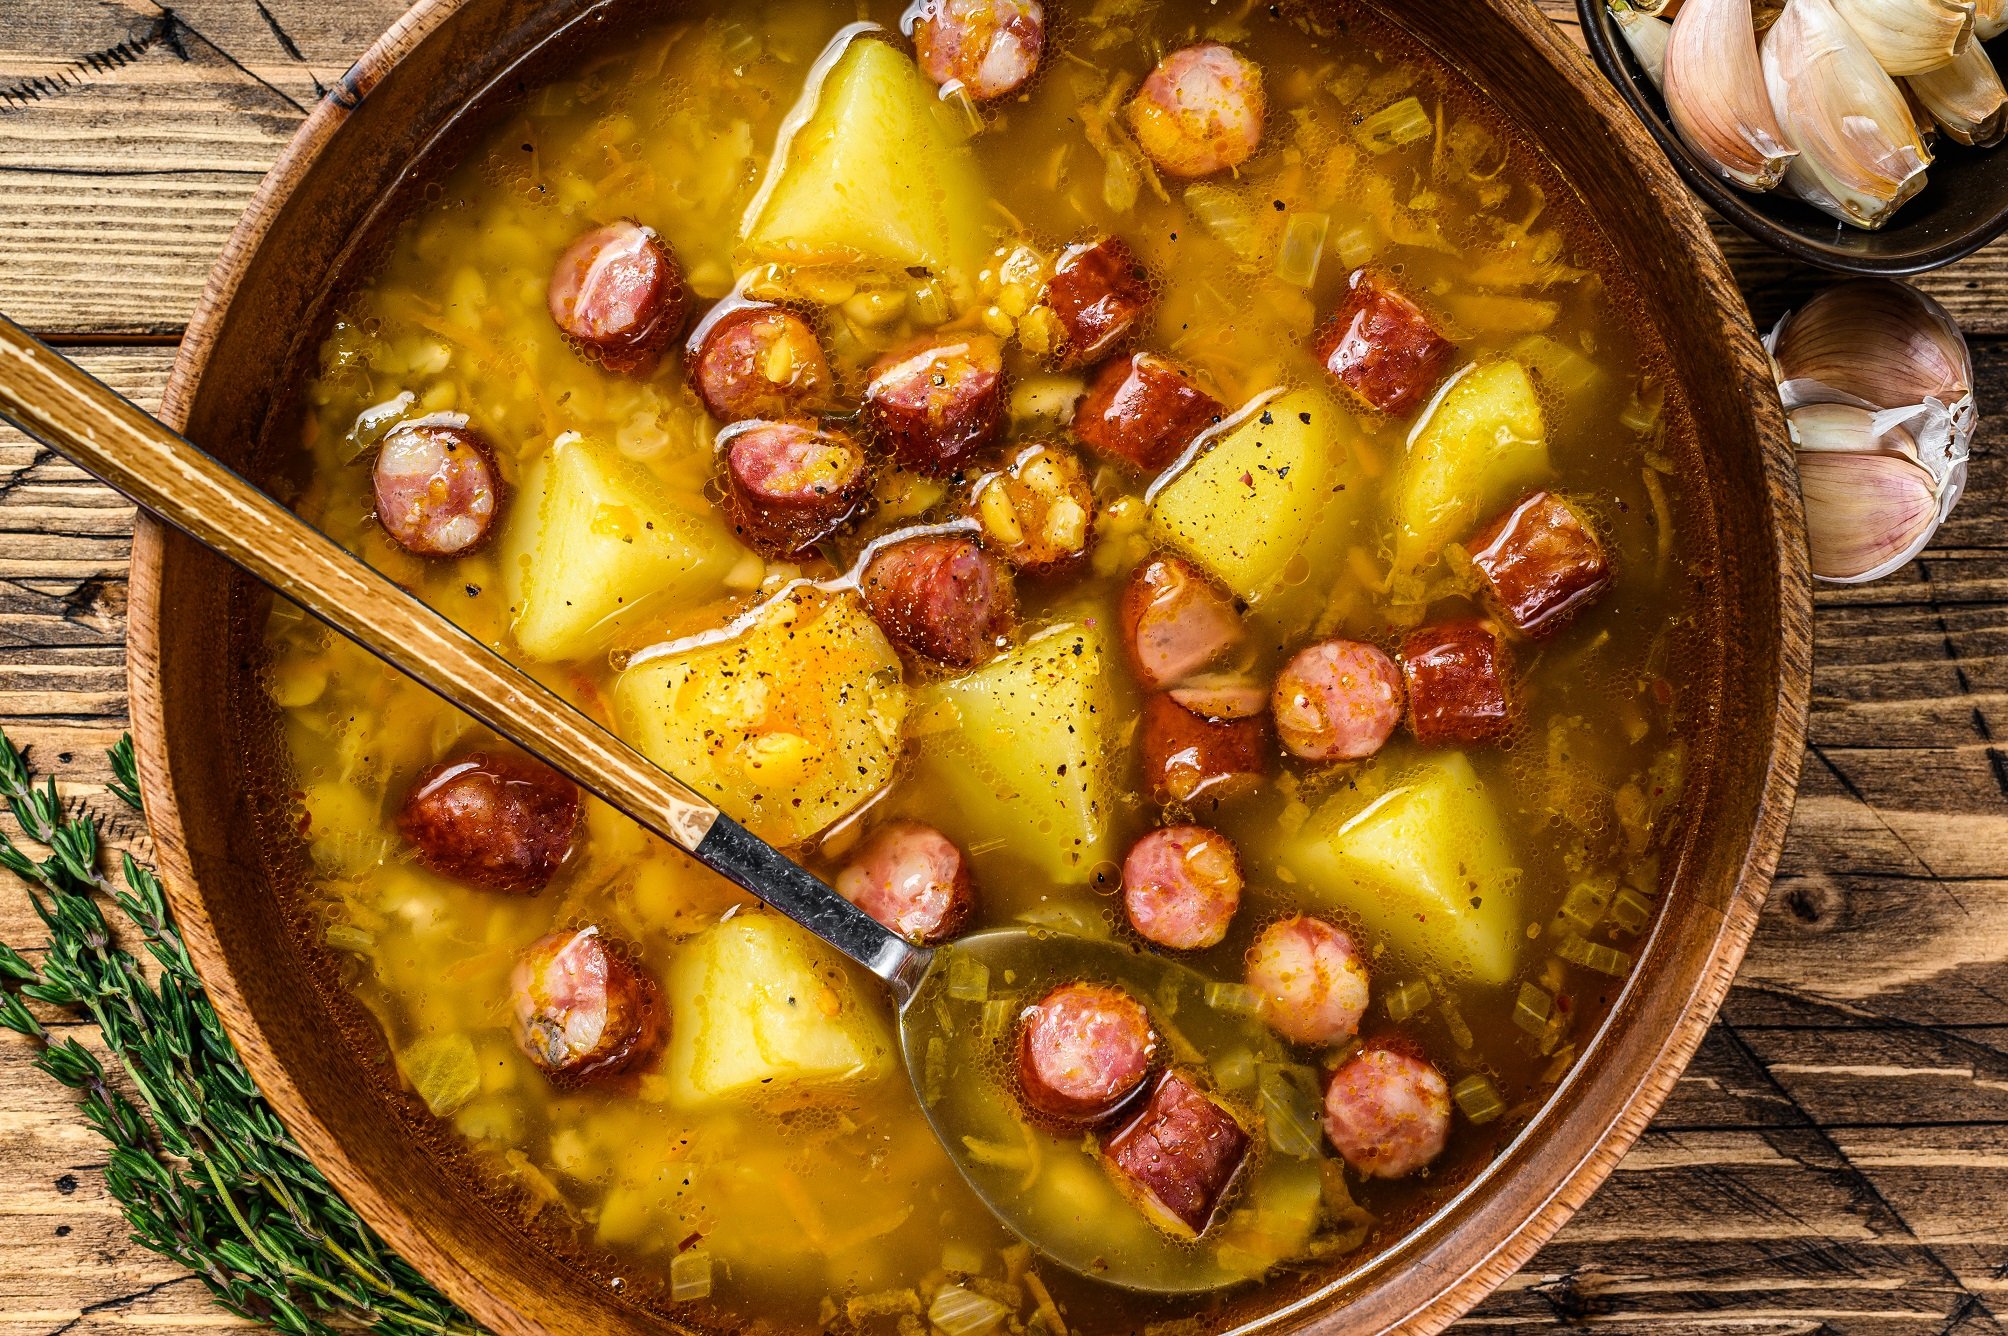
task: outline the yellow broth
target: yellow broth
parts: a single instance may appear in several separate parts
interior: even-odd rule
[[[1673,459],[1691,456],[1616,276],[1561,181],[1452,73],[1378,26],[1314,24],[1293,8],[1102,0],[1049,4],[1046,57],[1026,95],[978,112],[950,100],[941,107],[993,193],[983,224],[996,248],[974,271],[937,274],[756,261],[737,240],[785,117],[852,6],[796,0],[657,25],[521,99],[403,223],[378,271],[344,297],[307,398],[303,515],[512,658],[526,556],[511,532],[471,557],[429,562],[397,549],[371,516],[369,454],[392,421],[434,411],[467,413],[514,486],[561,439],[591,440],[696,513],[714,508],[714,432],[673,357],[646,379],[611,375],[566,346],[544,306],[557,254],[585,228],[628,215],[656,228],[681,259],[699,309],[735,289],[812,304],[850,403],[872,358],[908,335],[947,323],[1013,335],[1061,246],[1110,232],[1125,238],[1157,278],[1158,301],[1139,343],[1192,367],[1231,408],[1321,382],[1309,339],[1358,265],[1378,265],[1447,319],[1462,362],[1520,361],[1540,390],[1554,485],[1589,503],[1619,571],[1615,586],[1559,638],[1518,648],[1523,716],[1508,745],[1467,754],[1512,843],[1516,950],[1508,980],[1478,983],[1454,957],[1377,933],[1302,856],[1304,831],[1365,807],[1442,757],[1400,734],[1373,763],[1312,767],[1288,759],[1261,792],[1197,814],[1241,847],[1249,888],[1228,940],[1187,960],[1227,984],[1259,927],[1298,909],[1343,921],[1368,945],[1374,988],[1366,1029],[1408,1032],[1462,1091],[1447,1155],[1413,1180],[1361,1182],[1322,1146],[1275,1149],[1314,1109],[1319,1053],[1211,1073],[1260,1120],[1265,1172],[1226,1204],[1240,1274],[1306,1278],[1359,1266],[1472,1177],[1537,1110],[1603,1017],[1648,929],[1682,772],[1684,723],[1705,709],[1709,683],[1688,678],[1697,581],[1672,530]],[[697,1111],[679,1107],[660,1069],[607,1089],[559,1092],[509,1038],[508,977],[519,949],[562,925],[599,924],[663,975],[695,934],[747,902],[721,880],[592,803],[584,842],[550,889],[522,898],[459,885],[418,867],[392,820],[416,774],[485,738],[471,722],[282,604],[269,626],[269,683],[294,766],[325,940],[386,1035],[402,1078],[463,1141],[484,1178],[610,1277],[699,1324],[915,1328],[950,1283],[1005,1305],[1009,1324],[1114,1331],[1200,1311],[1191,1304],[1127,1299],[1032,1261],[958,1180],[897,1068],[868,1085],[811,1086]],[[938,674],[906,665],[904,758],[889,791],[797,854],[829,876],[868,825],[900,813],[936,824],[970,851],[982,899],[978,921],[1124,936],[1115,861],[1160,816],[1139,792],[1134,691],[1113,654],[1121,582],[1153,547],[1143,480],[1091,459],[1099,504],[1094,555],[1079,579],[1020,585],[1023,643],[1056,626],[1098,640],[1110,663],[1096,703],[1109,727],[1087,765],[1108,798],[1091,866],[1068,867],[1011,806],[1010,758],[958,751]],[[1411,424],[1348,412],[1333,438],[1356,503],[1250,607],[1264,673],[1316,636],[1345,633],[1392,648],[1407,626],[1476,609],[1474,580],[1455,560],[1397,571],[1390,525]],[[958,498],[938,484],[888,469],[873,517],[807,564],[768,562],[733,547],[682,597],[625,610],[610,641],[528,668],[602,721],[625,728],[617,680],[805,579],[836,577],[875,535],[953,516]],[[1194,39],[1228,41],[1265,69],[1270,111],[1261,153],[1237,172],[1188,185],[1152,176],[1120,127],[1120,104],[1159,55]],[[1013,348],[1010,441],[1053,439],[1080,382]],[[994,1040],[1008,991],[966,1001],[963,1024]],[[892,5],[860,6],[905,51]]]

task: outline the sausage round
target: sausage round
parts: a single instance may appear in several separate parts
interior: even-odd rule
[[[1511,731],[1514,719],[1506,682],[1506,653],[1491,628],[1473,618],[1416,628],[1401,643],[1401,664],[1409,699],[1409,723],[1416,740],[1428,744],[1479,744],[1501,740]]]
[[[806,319],[792,310],[769,304],[739,300],[717,307],[694,331],[686,352],[688,379],[708,411],[721,422],[788,416],[819,406],[830,393],[832,374],[818,337]]]
[[[1178,686],[1222,660],[1245,641],[1246,628],[1230,594],[1191,562],[1176,556],[1159,555],[1146,560],[1133,571],[1125,587],[1119,609],[1122,645],[1134,676],[1149,691]]]
[[[1145,1109],[1102,1143],[1103,1158],[1120,1189],[1160,1228],[1178,1238],[1192,1239],[1205,1231],[1248,1155],[1250,1134],[1232,1110],[1209,1095],[1192,1075],[1170,1068],[1157,1080]]]
[[[1037,68],[1043,49],[1045,29],[1043,8],[1036,0],[921,0],[912,30],[921,70],[938,86],[958,86],[976,100],[992,100],[1016,91],[1029,80]]]
[[[771,558],[799,555],[837,530],[855,514],[871,489],[871,477],[863,449],[847,435],[808,423],[752,419],[733,424],[719,434],[724,456],[726,512],[741,540]]]
[[[1331,378],[1372,409],[1392,415],[1403,415],[1418,407],[1442,380],[1456,354],[1455,346],[1442,337],[1426,314],[1387,282],[1364,268],[1351,276],[1349,296],[1314,338],[1313,351]]]
[[[1230,720],[1209,720],[1191,712],[1164,694],[1147,697],[1143,710],[1142,739],[1144,781],[1152,801],[1160,805],[1187,804],[1204,799],[1220,802],[1256,788],[1268,771],[1271,746],[1269,725],[1265,716]]]
[[[1395,1048],[1376,1046],[1360,1050],[1334,1073],[1325,1091],[1323,1124],[1328,1139],[1348,1165],[1365,1177],[1399,1178],[1424,1168],[1444,1150],[1450,1129],[1451,1101],[1448,1085],[1441,1073],[1426,1060]]]
[[[1124,904],[1131,926],[1148,941],[1175,950],[1199,950],[1221,942],[1239,906],[1244,883],[1239,854],[1228,837],[1199,825],[1175,825],[1148,832],[1130,847],[1121,871]]]
[[[907,539],[879,549],[860,576],[859,590],[873,618],[889,637],[918,654],[950,667],[967,668],[982,662],[1008,641],[1016,616],[1015,592],[1008,566],[967,536],[935,536]]]
[[[946,476],[955,472],[971,455],[999,439],[1005,403],[1002,343],[989,334],[933,334],[917,339],[883,356],[872,367],[865,395],[864,413],[867,423],[887,443],[902,464],[928,475]]]
[[[1220,421],[1225,408],[1177,366],[1150,353],[1140,353],[1105,364],[1079,403],[1071,426],[1075,434],[1094,449],[1154,473],[1172,463],[1204,430]]]
[[[1279,676],[1272,693],[1272,708],[1282,743],[1294,756],[1313,761],[1352,760],[1374,755],[1402,720],[1402,675],[1393,661],[1377,647],[1350,640],[1332,639],[1307,647],[1290,660]]]
[[[415,848],[419,861],[434,872],[463,882],[502,891],[533,892],[547,884],[571,852],[581,819],[581,796],[572,782],[537,760],[513,753],[478,751],[437,764],[421,774],[401,805],[397,818],[398,830]]]
[[[461,556],[479,547],[489,536],[500,511],[503,489],[490,448],[477,434],[467,428],[438,423],[413,422],[396,427],[381,441],[371,473],[376,516],[390,537],[404,550],[423,557]]]
[[[1486,583],[1492,599],[1512,624],[1530,637],[1542,639],[1561,629],[1577,612],[1607,589],[1615,576],[1604,545],[1578,508],[1559,494],[1543,491],[1530,495],[1487,524],[1468,540],[1472,563]]]
[[[636,963],[629,948],[608,942],[593,926],[575,931],[561,930],[532,943],[520,956],[512,976],[511,997],[515,1036],[519,1048],[558,1085],[571,1087],[631,1070],[655,1056],[665,1032],[656,980]]]
[[[856,849],[833,883],[838,892],[888,929],[918,944],[931,945],[954,936],[975,910],[975,893],[969,867],[961,849],[935,828],[913,821],[895,821],[878,829]]]
[[[1247,958],[1246,982],[1264,998],[1264,1018],[1280,1034],[1295,1043],[1323,1046],[1338,1043],[1353,1037],[1369,1003],[1369,978],[1362,954],[1348,933],[1319,918],[1299,915],[1270,924],[1258,936]]]
[[[1092,484],[1078,454],[1062,445],[1038,443],[1019,451],[1003,470],[981,477],[971,493],[971,510],[982,529],[986,547],[998,552],[1021,573],[1036,577],[1058,576],[1074,569],[1088,553],[1094,537],[1095,499]]]
[[[1075,981],[1052,989],[1020,1014],[1016,1066],[1021,1097],[1030,1110],[1065,1126],[1088,1126],[1112,1114],[1141,1086],[1155,1058],[1159,1041],[1144,1005],[1125,990],[1107,985]]]
[[[1041,299],[1041,306],[1050,311],[1057,327],[1057,337],[1046,351],[1050,363],[1062,370],[1090,364],[1124,341],[1147,311],[1154,297],[1149,273],[1120,238],[1105,237],[1093,242],[1071,246],[1061,254]]]
[[[1206,43],[1180,49],[1164,57],[1145,80],[1127,111],[1140,147],[1162,171],[1178,177],[1197,178],[1240,165],[1255,153],[1261,139],[1266,105],[1260,68],[1226,45]]]
[[[679,334],[685,317],[686,293],[680,264],[654,231],[627,218],[581,234],[560,256],[547,286],[547,305],[553,320],[569,340],[614,372],[642,373],[653,369],[663,348]]]

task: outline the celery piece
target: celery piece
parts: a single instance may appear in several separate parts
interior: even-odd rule
[[[670,1297],[677,1302],[709,1297],[713,1284],[713,1262],[710,1254],[699,1248],[693,1248],[676,1256],[670,1263]]]
[[[1631,954],[1579,937],[1566,937],[1556,948],[1556,954],[1565,960],[1591,970],[1615,977],[1622,976],[1630,970],[1633,960]]]
[[[1523,982],[1519,991],[1513,1016],[1515,1026],[1538,1039],[1547,1032],[1549,1018],[1553,1008],[1553,999],[1546,991],[1530,983]]]
[[[1244,984],[1218,981],[1210,981],[1205,988],[1205,1003],[1212,1009],[1238,1015],[1258,1015],[1264,1006],[1262,995],[1255,989]]]
[[[1451,1089],[1452,1098],[1472,1123],[1481,1125],[1497,1119],[1505,1111],[1505,1105],[1493,1083],[1483,1074],[1474,1073],[1458,1081]]]
[[[1385,1000],[1386,1012],[1390,1019],[1396,1022],[1404,1021],[1429,1006],[1432,999],[1432,993],[1428,982],[1419,978],[1401,983],[1388,994]]]
[[[948,971],[947,992],[950,997],[964,1002],[985,1002],[989,996],[989,968],[984,962],[970,956],[958,954],[951,958]]]
[[[1579,882],[1565,895],[1559,911],[1561,918],[1584,933],[1594,930],[1602,921],[1611,899],[1612,887],[1607,881]]]
[[[1009,1027],[1013,1017],[1016,999],[1008,996],[994,996],[985,1001],[981,1024],[981,1033],[986,1040],[995,1040],[1001,1037]]]
[[[1628,887],[1620,890],[1611,907],[1611,919],[1624,932],[1635,935],[1643,931],[1650,921],[1653,913],[1653,902]]]
[[[1364,118],[1354,132],[1362,145],[1372,153],[1382,154],[1429,137],[1433,134],[1433,122],[1417,98],[1410,95]]]
[[[1286,281],[1301,287],[1310,288],[1314,285],[1331,222],[1330,215],[1323,213],[1292,213],[1287,221],[1275,268],[1277,275]]]

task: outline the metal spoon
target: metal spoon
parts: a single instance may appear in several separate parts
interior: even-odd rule
[[[1030,928],[988,930],[931,950],[901,939],[592,720],[254,487],[235,473],[0,315],[0,415],[169,523],[790,918],[886,983],[893,996],[904,1063],[936,1135],[974,1192],[1009,1228],[1059,1265],[1117,1286],[1159,1293],[1198,1292],[1245,1280],[1262,1269],[1244,1241],[1220,1246],[1217,1226],[1195,1242],[1173,1241],[1125,1200],[1079,1138],[1061,1139],[1025,1123],[998,1055],[1004,1038],[984,1015],[991,1002],[1033,1001],[1049,986],[1080,977],[1119,981],[1148,1000],[1179,1061],[1202,1065],[1209,1057],[1287,1065],[1279,1043],[1252,1017],[1207,1005],[1207,980],[1184,966],[1113,941]],[[1236,1195],[1302,1188],[1316,1161],[1260,1152],[1235,1187]]]

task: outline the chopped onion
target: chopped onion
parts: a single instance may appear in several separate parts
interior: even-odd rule
[[[957,954],[951,959],[948,972],[947,992],[950,997],[964,1002],[985,1002],[989,996],[989,968],[982,961],[964,954]]]
[[[1556,948],[1556,954],[1567,961],[1613,977],[1622,976],[1630,970],[1633,960],[1631,954],[1579,937],[1567,937]]]
[[[1565,895],[1560,908],[1560,917],[1583,932],[1590,932],[1601,923],[1612,898],[1613,885],[1602,882],[1583,882],[1576,885]]]
[[[985,1001],[981,1024],[981,1031],[985,1039],[992,1040],[1000,1038],[1010,1026],[1015,1009],[1015,998],[1008,996],[997,996]]]
[[[1386,1011],[1390,1019],[1396,1022],[1404,1021],[1428,1007],[1432,1000],[1432,992],[1426,980],[1416,979],[1402,983],[1387,995],[1385,1002]]]
[[[1515,1025],[1528,1034],[1538,1038],[1547,1032],[1549,1018],[1553,1008],[1553,999],[1547,992],[1531,983],[1523,983],[1520,988],[1513,1016]]]
[[[1451,1089],[1451,1096],[1471,1123],[1481,1125],[1497,1119],[1505,1110],[1504,1103],[1492,1082],[1482,1074],[1474,1073],[1458,1081]]]
[[[1244,1089],[1254,1083],[1256,1072],[1255,1056],[1246,1047],[1239,1047],[1214,1060],[1211,1069],[1215,1081],[1222,1089],[1235,1090]]]
[[[1253,259],[1260,249],[1260,239],[1250,208],[1236,192],[1225,187],[1201,184],[1188,187],[1184,193],[1184,201],[1194,217],[1231,251],[1242,259]]]
[[[713,1285],[713,1263],[711,1255],[700,1248],[693,1248],[674,1257],[670,1265],[670,1287],[672,1300],[683,1301],[707,1297],[711,1293]]]
[[[413,1089],[436,1116],[448,1116],[468,1102],[481,1088],[476,1052],[469,1037],[459,1032],[420,1039],[400,1053],[400,1064]]]
[[[1596,364],[1577,350],[1546,335],[1532,334],[1518,341],[1509,351],[1509,355],[1528,365],[1545,384],[1567,401],[1572,401],[1587,393],[1604,379],[1604,373]]]
[[[1327,213],[1292,213],[1287,221],[1276,265],[1277,275],[1286,281],[1309,289],[1314,284],[1331,221]]]
[[[1382,240],[1373,222],[1369,219],[1359,219],[1337,234],[1332,242],[1335,253],[1350,272],[1371,262],[1380,252]]]
[[[993,1331],[1002,1324],[1008,1315],[1007,1309],[999,1302],[958,1285],[946,1285],[937,1291],[927,1311],[928,1321],[945,1336],[974,1336]]]
[[[1377,155],[1430,137],[1433,133],[1433,122],[1417,98],[1410,95],[1366,117],[1356,129],[1356,135],[1364,147]]]
[[[1664,388],[1643,381],[1619,415],[1619,422],[1628,429],[1643,435],[1655,432],[1660,424],[1664,400]]]

